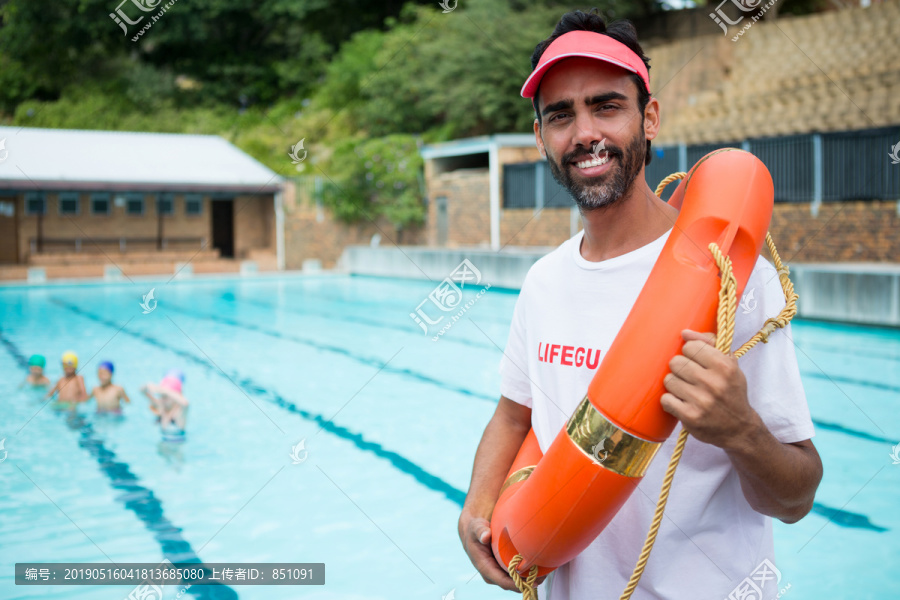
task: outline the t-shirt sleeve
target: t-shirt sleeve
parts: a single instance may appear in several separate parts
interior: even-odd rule
[[[739,359],[739,365],[746,377],[750,404],[757,411],[772,434],[783,443],[792,443],[812,438],[815,434],[800,375],[791,326],[776,330],[768,339],[768,343],[760,342]],[[776,270],[766,259],[760,258],[751,276],[737,310],[733,352],[761,329],[767,319],[777,316],[785,305],[784,295]]]
[[[502,395],[518,403],[530,408],[533,406],[531,384],[528,374],[528,365],[526,347],[526,326],[525,309],[527,289],[524,283],[516,303],[510,328],[508,340],[500,362],[499,372],[501,376],[500,391]]]

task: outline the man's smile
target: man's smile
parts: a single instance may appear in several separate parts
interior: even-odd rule
[[[585,177],[593,177],[605,173],[610,167],[610,161],[611,157],[608,151],[604,150],[594,155],[589,155],[570,162],[575,168],[576,172]]]

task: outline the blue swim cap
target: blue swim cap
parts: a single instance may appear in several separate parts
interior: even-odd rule
[[[111,374],[114,372],[114,368],[113,364],[109,361],[103,361],[98,364],[98,368],[104,368],[108,370]]]
[[[28,363],[29,366],[38,366],[42,368],[46,367],[46,360],[44,356],[38,354],[34,354],[29,358]]]
[[[171,369],[166,373],[165,377],[172,377],[177,379],[184,383],[185,379],[184,373],[178,369]]]

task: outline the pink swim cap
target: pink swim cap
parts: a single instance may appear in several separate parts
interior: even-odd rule
[[[166,376],[161,380],[160,385],[162,387],[180,394],[182,393],[182,385],[181,381],[177,378],[172,376]]]

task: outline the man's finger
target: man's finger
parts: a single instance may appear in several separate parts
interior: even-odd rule
[[[692,340],[685,343],[682,349],[682,354],[686,357],[704,368],[710,368],[716,366],[725,359],[725,355],[714,347],[701,340]]]
[[[660,397],[660,403],[663,410],[672,415],[684,424],[686,421],[693,422],[696,418],[696,408],[689,404],[683,401],[672,393],[666,392]]]
[[[478,532],[477,536],[480,543],[486,545],[490,545],[491,537],[491,529],[488,527],[484,527]]]
[[[676,355],[669,362],[670,373],[664,379],[664,384],[670,379],[669,375],[692,384],[696,384],[702,382],[704,368],[697,363],[682,355]]]
[[[716,340],[716,334],[709,332],[698,332],[688,329],[686,329],[681,331],[682,338],[686,341],[690,341],[695,340],[702,341],[710,345],[715,346]]]
[[[494,558],[492,553],[475,557],[478,563],[475,565],[478,570],[487,581],[510,591],[518,591],[513,581],[507,572],[502,570]]]
[[[665,376],[664,381],[664,386],[667,392],[673,395],[682,402],[690,402],[693,398],[692,394],[693,390],[693,385],[684,380],[670,373]]]

